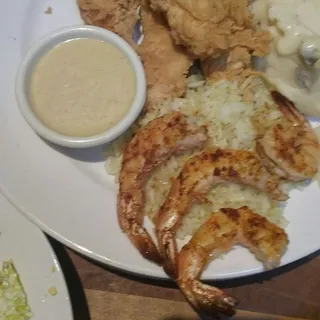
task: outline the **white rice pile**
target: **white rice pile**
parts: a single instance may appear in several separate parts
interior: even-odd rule
[[[174,109],[194,118],[199,126],[205,125],[208,130],[209,139],[208,146],[212,145],[224,148],[245,149],[252,150],[259,133],[263,132],[282,117],[281,113],[273,102],[268,91],[260,79],[256,78],[249,80],[240,87],[235,82],[221,81],[211,85],[202,85],[198,82],[191,82],[187,93],[185,97],[166,102],[149,111],[143,118],[138,121],[138,126],[143,126],[153,119]],[[207,195],[207,203],[193,206],[189,213],[184,217],[183,224],[177,235],[178,239],[182,239],[187,235],[192,235],[197,228],[208,219],[212,212],[222,207],[236,208],[246,205],[256,212],[267,217],[272,221],[283,226],[285,222],[282,216],[282,209],[276,202],[271,200],[264,192],[240,184],[222,183],[214,187]],[[171,185],[171,180],[177,176],[183,164],[192,153],[190,152],[178,157],[173,157],[153,171],[150,178],[145,187],[145,195],[146,199],[145,214],[153,219],[165,199]],[[117,141],[110,150],[106,165],[107,172],[117,176],[120,169],[122,148],[126,139],[122,137],[122,141]]]

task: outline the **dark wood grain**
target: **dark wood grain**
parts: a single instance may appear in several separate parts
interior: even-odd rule
[[[165,281],[150,280],[126,274],[118,270],[112,270],[87,259],[65,248],[57,242],[49,239],[59,259],[67,281],[73,306],[75,320],[165,320],[194,320],[198,319],[189,306],[173,282]],[[239,298],[241,302],[239,308],[247,310],[295,317],[320,319],[320,251],[299,261],[271,272],[249,277],[214,283],[230,294]]]
[[[173,318],[168,320],[192,320],[197,318],[189,308],[180,292],[172,282],[149,280],[125,274],[120,271],[112,270],[88,260],[69,250],[67,251],[78,274],[87,297],[92,320],[109,319],[129,319],[134,320],[143,319],[163,319],[158,315],[165,304],[164,320],[168,318],[168,310],[184,310],[173,314]],[[272,272],[256,276],[216,283],[215,284],[223,288],[229,293],[237,297],[241,300],[239,308],[259,312],[272,313],[289,316],[311,318],[320,312],[320,257],[318,252],[306,258]],[[143,314],[135,314],[137,306],[148,303],[148,309],[145,305]],[[153,310],[147,318],[140,318],[148,315],[147,309]],[[122,301],[124,310],[117,304]],[[66,277],[68,278],[68,271]]]

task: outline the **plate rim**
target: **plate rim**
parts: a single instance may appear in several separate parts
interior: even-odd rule
[[[124,273],[134,275],[140,278],[147,278],[168,281],[175,281],[166,275],[160,272],[162,266],[156,266],[160,269],[158,271],[152,272],[148,269],[137,267],[128,266],[108,258],[95,253],[82,246],[78,245],[72,241],[63,236],[59,233],[53,230],[34,216],[34,215],[26,210],[19,204],[15,200],[8,190],[4,186],[0,180],[0,191],[7,200],[25,217],[35,225],[41,230],[65,246],[82,255],[92,260]],[[224,281],[252,276],[269,272],[269,270],[265,270],[262,265],[260,267],[229,273],[225,277],[223,274],[217,277],[207,276],[200,277],[203,281]],[[282,260],[280,265],[272,270],[277,270],[285,266],[307,257],[320,249],[315,246],[314,248],[307,250],[291,259]],[[48,243],[51,250],[56,258],[56,256],[50,244],[47,239],[45,239]],[[68,293],[68,289],[63,272],[62,271],[63,280],[66,286]],[[44,233],[42,237],[45,237]]]

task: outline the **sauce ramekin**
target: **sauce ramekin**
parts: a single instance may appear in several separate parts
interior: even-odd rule
[[[97,27],[84,25],[61,28],[49,33],[39,40],[29,51],[23,60],[19,67],[16,78],[16,97],[21,113],[31,128],[40,136],[46,140],[55,144],[66,147],[79,148],[83,148],[92,147],[108,143],[114,140],[129,128],[139,115],[144,105],[146,97],[146,78],[142,62],[137,54],[131,46],[124,40],[113,32]],[[31,76],[34,68],[43,55],[44,55],[54,47],[60,43],[70,40],[80,38],[92,38],[100,40],[113,45],[125,54],[130,62],[135,75],[136,87],[136,92],[132,103],[125,117],[113,127],[97,135],[85,137],[76,137],[63,135],[49,128],[39,120],[33,110],[28,95]]]

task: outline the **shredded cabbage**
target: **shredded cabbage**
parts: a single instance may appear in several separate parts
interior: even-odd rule
[[[0,320],[27,320],[31,318],[32,314],[29,306],[27,300],[26,294],[20,281],[19,276],[15,269],[13,262],[11,261],[4,262],[2,270],[0,272]]]

